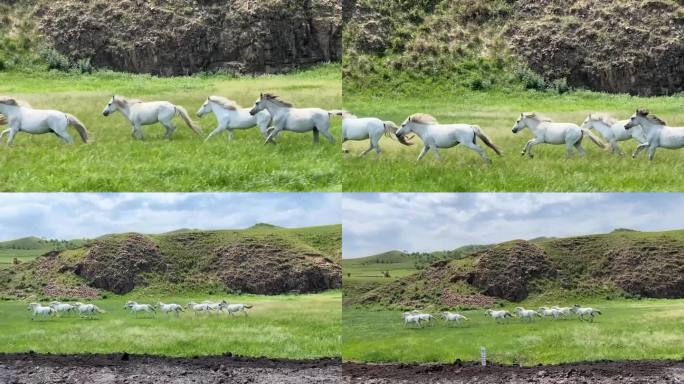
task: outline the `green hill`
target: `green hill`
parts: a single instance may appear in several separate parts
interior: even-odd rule
[[[47,252],[54,250],[60,250],[78,247],[84,243],[84,240],[50,240],[32,236],[18,239],[0,242],[0,268],[5,267],[10,264],[30,261]]]
[[[287,228],[202,231],[191,230],[154,235],[131,233],[107,235],[86,243],[76,248],[50,251],[32,261],[0,270],[0,289],[6,297],[96,297],[110,292],[120,294],[136,289],[159,290],[166,292],[196,291],[271,294],[293,292],[314,292],[339,288],[341,284],[341,269],[339,265],[341,242],[341,225],[289,229]]]
[[[473,307],[490,306],[502,300],[514,302],[534,298],[577,296],[679,298],[684,297],[684,230],[662,232],[616,231],[606,234],[542,240],[535,242],[516,240],[494,245],[462,258],[439,261],[418,272],[366,290],[345,291],[345,304],[354,304],[408,307],[425,306],[448,307]]]

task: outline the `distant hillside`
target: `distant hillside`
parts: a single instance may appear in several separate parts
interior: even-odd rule
[[[7,297],[96,297],[109,292],[120,294],[136,289],[155,289],[167,292],[201,290],[267,294],[277,294],[291,292],[314,292],[341,287],[341,269],[339,262],[341,243],[341,225],[290,229],[286,228],[209,231],[184,231],[153,235],[130,233],[104,236],[73,249],[51,251],[30,262],[20,264],[0,271],[0,291]]]
[[[494,245],[464,258],[436,262],[419,272],[369,290],[353,292],[353,297],[345,297],[345,304],[359,304],[407,307],[424,306],[453,307],[460,306],[471,307],[490,306],[499,300],[518,301],[541,296],[593,295],[665,298],[684,298],[684,230],[678,231],[656,232],[616,231],[608,234],[551,239],[534,242],[519,240]]]
[[[83,245],[86,240],[50,240],[32,236],[8,241],[0,242],[0,267],[17,262],[25,262],[30,261],[47,252],[54,250],[61,250],[79,247]]]

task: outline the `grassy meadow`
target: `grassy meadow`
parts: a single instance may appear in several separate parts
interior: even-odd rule
[[[0,333],[0,352],[26,352],[71,354],[80,353],[114,353],[121,352],[186,357],[201,355],[217,355],[229,352],[235,355],[295,359],[308,359],[340,356],[341,312],[339,291],[329,291],[321,294],[266,296],[253,295],[227,296],[187,295],[170,297],[142,296],[136,292],[93,302],[106,312],[91,320],[72,315],[32,321],[24,301],[0,301],[0,328],[13,331]],[[203,314],[196,316],[186,311],[178,318],[157,313],[156,318],[141,316],[135,318],[122,307],[127,300],[135,300],[141,303],[174,302],[183,305],[192,300],[196,301],[211,300],[218,301],[223,300],[254,305],[249,311],[249,316],[239,315],[235,316]]]
[[[646,98],[581,91],[560,94],[546,91],[499,90],[450,92],[443,96],[424,91],[425,86],[418,86],[417,94],[374,96],[372,90],[354,90],[344,95],[345,108],[359,116],[374,116],[400,124],[411,114],[420,112],[434,115],[440,123],[467,123],[479,125],[505,153],[501,158],[478,141],[493,160],[493,164],[486,165],[475,152],[461,146],[439,150],[445,160],[439,162],[431,152],[420,162],[415,161],[423,145],[418,137],[414,138],[415,146],[407,147],[387,138],[381,139],[382,154],[371,153],[362,158],[357,155],[368,146],[368,141],[344,143],[345,148],[351,150],[343,159],[344,191],[423,191],[427,192],[530,191],[684,191],[684,183],[677,175],[684,171],[684,150],[658,149],[653,162],[648,162],[644,152],[636,161],[629,156],[636,147],[636,141],[621,142],[620,146],[629,155],[621,157],[602,150],[588,140],[582,142],[588,153],[586,157],[567,160],[564,146],[538,145],[533,150],[535,157],[531,160],[520,156],[521,150],[532,135],[528,129],[513,135],[511,129],[520,113],[533,111],[546,115],[555,121],[581,123],[590,112],[607,112],[616,118],[627,119],[638,107],[646,107],[673,126],[684,126],[684,100],[682,96]]]
[[[134,75],[102,71],[92,74],[49,72],[0,72],[0,93],[28,101],[36,108],[56,109],[75,114],[88,128],[94,142],[85,146],[73,129],[69,130],[76,141],[76,145],[66,145],[53,135],[18,134],[13,147],[0,146],[0,190],[20,192],[37,191],[105,191],[109,192],[130,191],[341,191],[339,143],[332,145],[323,138],[320,145],[312,145],[312,134],[281,133],[275,146],[265,145],[257,129],[236,132],[233,142],[228,142],[225,134],[204,144],[204,139],[217,125],[212,114],[199,119],[194,114],[209,95],[221,95],[235,100],[245,107],[251,106],[262,91],[275,93],[296,106],[338,109],[342,105],[340,65],[329,64],[285,75],[237,77],[222,74],[164,78],[147,75]],[[145,127],[145,141],[133,140],[130,135],[131,128],[124,116],[118,113],[105,118],[101,113],[112,94],[147,100],[167,100],[185,107],[195,121],[201,124],[204,132],[202,137],[196,135],[178,118],[174,120],[177,128],[171,141],[163,140],[164,128],[159,124]],[[336,138],[340,137],[340,119],[331,118],[331,132]]]
[[[542,319],[527,323],[517,319],[510,319],[504,324],[497,324],[481,310],[460,312],[470,319],[458,325],[445,326],[441,317],[433,327],[415,328],[405,328],[399,311],[376,310],[359,307],[345,307],[343,314],[343,347],[342,356],[345,361],[381,362],[452,362],[457,359],[477,362],[480,358],[480,346],[487,348],[488,360],[499,363],[529,365],[599,360],[676,359],[684,358],[681,346],[684,342],[684,300],[650,300],[614,301],[599,300],[582,302],[583,305],[599,308],[602,312],[593,323],[581,322],[574,318],[556,320]],[[539,303],[520,303],[524,307],[536,307]]]

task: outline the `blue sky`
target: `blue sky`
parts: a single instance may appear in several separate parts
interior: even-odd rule
[[[647,231],[652,231],[684,228],[684,194],[666,193],[619,193],[577,194],[565,193],[511,194],[503,193],[457,194],[439,193],[435,194],[385,193],[379,194],[357,193],[344,195],[342,204],[343,242],[343,257],[348,258],[367,256],[394,249],[412,251],[429,251],[450,249],[469,244],[487,244],[516,239],[529,239],[542,236],[567,236],[608,232],[621,227]]]
[[[260,221],[287,227],[298,227],[341,223],[340,205],[342,195],[331,193],[218,193],[214,194],[152,193],[137,194],[117,193],[106,194],[32,193],[12,194],[0,194],[0,241],[29,236],[64,239],[90,238],[110,233],[128,232],[159,233],[181,228],[218,229],[246,228]]]

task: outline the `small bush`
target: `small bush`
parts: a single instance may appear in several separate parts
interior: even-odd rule
[[[546,90],[546,82],[543,77],[530,69],[526,67],[520,67],[516,72],[518,78],[523,84],[526,89],[542,90]]]
[[[561,79],[557,79],[552,82],[552,88],[559,94],[563,94],[568,92],[572,89],[571,88],[567,83],[567,79],[565,78],[559,78]]]
[[[52,48],[41,50],[41,55],[46,62],[48,69],[53,70],[51,69],[67,72],[71,69],[71,64],[68,58],[56,50]]]
[[[86,58],[84,59],[80,59],[77,63],[77,67],[80,72],[84,74],[92,74],[94,69],[91,63],[90,58]]]

